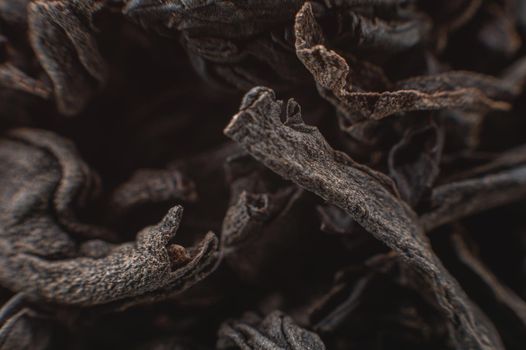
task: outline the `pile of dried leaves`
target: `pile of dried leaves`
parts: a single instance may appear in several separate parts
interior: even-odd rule
[[[0,349],[141,349],[145,350],[262,349],[525,349],[526,337],[526,0],[0,0],[0,299]]]

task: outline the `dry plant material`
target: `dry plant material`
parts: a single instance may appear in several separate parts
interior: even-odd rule
[[[75,350],[336,349],[523,350],[526,346],[526,118],[526,0],[0,0],[0,349]]]
[[[319,336],[302,328],[295,324],[293,320],[279,311],[274,311],[262,320],[256,315],[248,313],[239,321],[228,321],[223,324],[219,330],[218,349],[230,349],[235,348],[245,350],[262,348],[291,349],[308,349],[323,350],[325,347]]]
[[[30,300],[53,302],[63,304],[95,305],[118,302],[134,303],[149,299],[156,295],[165,295],[183,290],[205,276],[218,259],[216,237],[210,233],[194,249],[193,254],[183,254],[185,249],[170,242],[177,230],[182,216],[182,208],[177,206],[170,210],[159,224],[145,228],[139,232],[134,243],[114,244],[97,239],[89,239],[79,244],[75,239],[75,235],[83,235],[88,238],[105,237],[109,234],[78,222],[71,211],[74,206],[81,204],[73,200],[85,200],[90,193],[93,180],[90,170],[80,159],[71,145],[51,133],[32,130],[16,130],[9,133],[1,142],[3,194],[2,224],[3,228],[2,261],[0,276],[2,283],[13,290],[21,292]]]
[[[383,175],[356,163],[343,153],[333,150],[316,128],[303,123],[298,104],[293,100],[289,100],[286,106],[275,98],[273,91],[263,88],[255,88],[244,97],[239,113],[235,116],[225,130],[225,134],[241,144],[244,148],[258,160],[280,175],[315,193],[330,203],[342,208],[360,225],[400,255],[402,259],[416,271],[422,279],[421,283],[432,290],[437,303],[450,320],[452,340],[460,347],[500,348],[499,339],[490,325],[483,318],[477,319],[477,311],[472,309],[470,302],[433,253],[415,214],[405,203],[390,192],[390,188],[383,184],[388,181]],[[282,122],[280,118],[284,111],[286,120]]]

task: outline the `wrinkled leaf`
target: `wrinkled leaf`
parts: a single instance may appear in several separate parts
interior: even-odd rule
[[[364,228],[399,254],[409,266],[414,269],[433,292],[438,304],[451,323],[451,337],[459,347],[487,349],[502,348],[499,338],[492,326],[473,305],[433,253],[415,214],[411,209],[389,191],[377,178],[383,178],[380,174],[359,166],[343,153],[333,150],[316,128],[304,124],[298,110],[289,108],[295,102],[289,102],[286,122],[281,122],[280,117],[283,112],[283,102],[276,101],[273,91],[260,87],[252,90],[244,97],[239,113],[235,115],[225,130],[225,134],[237,142],[249,153],[276,173],[317,194],[329,202],[345,210]]]
[[[76,240],[81,237],[108,237],[109,232],[78,222],[73,211],[73,203],[86,200],[93,180],[90,170],[79,158],[71,144],[50,133],[34,130],[17,130],[3,138],[0,144],[2,189],[2,234],[0,276],[2,283],[13,290],[23,292],[29,300],[89,306],[113,302],[136,303],[164,298],[188,288],[213,270],[218,259],[216,238],[211,232],[197,245],[188,251],[182,247],[171,242],[182,216],[182,207],[174,207],[159,224],[143,229],[137,236],[136,242],[114,245],[101,240],[87,240],[79,246]]]

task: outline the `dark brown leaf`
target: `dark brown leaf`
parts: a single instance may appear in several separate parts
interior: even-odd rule
[[[73,210],[76,204],[82,204],[90,193],[93,177],[91,172],[79,158],[73,146],[68,142],[51,133],[34,130],[19,130],[9,133],[0,143],[2,191],[2,240],[0,256],[0,281],[14,291],[22,292],[29,300],[88,306],[116,302],[134,304],[168,297],[193,285],[213,270],[220,256],[216,251],[219,242],[211,232],[186,255],[181,253],[182,247],[174,245],[172,241],[182,216],[182,207],[174,207],[159,224],[144,229],[138,233],[136,242],[113,245],[100,240],[89,240],[79,244],[76,240],[82,237],[106,237],[112,233],[78,222]]]
[[[433,253],[415,214],[409,207],[396,197],[377,179],[383,176],[370,170],[366,171],[363,166],[359,166],[343,153],[333,150],[325,140],[317,128],[304,124],[299,113],[288,108],[287,119],[283,124],[280,119],[284,109],[283,101],[276,101],[273,91],[260,87],[252,90],[244,97],[239,113],[235,115],[225,130],[225,134],[237,142],[255,158],[280,175],[315,193],[332,204],[336,205],[345,210],[364,228],[399,254],[409,266],[413,268],[433,292],[437,303],[450,321],[452,339],[459,348],[489,349],[502,348],[498,335],[492,326],[471,303],[465,294]]]
[[[334,100],[328,100],[337,104],[338,109],[348,111],[356,120],[363,119],[372,119],[377,120],[393,114],[410,111],[448,109],[456,108],[465,109],[509,109],[510,105],[500,99],[513,94],[504,83],[494,78],[466,72],[453,72],[435,76],[426,76],[414,78],[397,83],[392,91],[364,91],[359,87],[360,82],[353,81],[350,67],[342,56],[326,47],[322,31],[313,14],[311,4],[307,2],[297,14],[295,27],[296,39],[296,50],[298,57],[314,77],[315,81],[323,88],[328,89],[334,96]]]

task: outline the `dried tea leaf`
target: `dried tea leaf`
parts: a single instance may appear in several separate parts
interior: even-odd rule
[[[218,257],[215,253],[218,242],[211,232],[196,246],[192,248],[188,254],[182,254],[183,248],[170,242],[179,224],[182,212],[182,207],[174,207],[158,225],[145,228],[138,233],[136,244],[128,243],[113,247],[106,256],[98,258],[84,257],[55,261],[47,260],[22,252],[3,252],[10,255],[1,258],[3,266],[9,266],[9,271],[1,271],[2,283],[14,290],[23,290],[29,299],[64,304],[87,306],[111,303],[128,306],[167,298],[188,288],[206,276],[213,270]]]
[[[494,78],[466,72],[453,72],[435,76],[424,76],[397,83],[392,91],[362,91],[359,86],[360,82],[353,81],[350,67],[342,56],[324,46],[325,41],[321,29],[313,15],[311,4],[307,2],[297,14],[295,26],[296,40],[296,50],[298,57],[314,77],[317,83],[323,88],[329,90],[334,96],[334,100],[328,100],[337,104],[338,109],[348,111],[357,119],[372,119],[377,120],[396,113],[411,111],[459,108],[464,109],[509,109],[510,105],[500,99],[513,94],[504,83]]]
[[[171,242],[182,216],[182,207],[174,207],[158,225],[145,228],[137,236],[136,242],[112,245],[102,241],[86,241],[79,248],[77,240],[81,237],[106,237],[108,232],[79,222],[74,214],[75,205],[86,200],[91,191],[92,173],[81,160],[71,144],[49,132],[23,129],[10,132],[0,143],[2,201],[0,259],[0,282],[14,291],[22,291],[29,300],[88,306],[116,302],[134,304],[168,297],[193,285],[212,271],[220,257],[216,251],[219,242],[211,232],[197,245],[187,250]]]
[[[413,268],[433,292],[437,303],[449,320],[452,339],[459,348],[472,348],[487,349],[502,348],[499,338],[493,327],[472,304],[432,251],[414,212],[394,195],[378,179],[381,175],[372,171],[367,172],[363,166],[359,167],[343,153],[333,150],[325,140],[317,128],[303,124],[299,113],[289,113],[285,123],[281,122],[280,117],[283,113],[283,102],[276,101],[273,91],[266,88],[259,87],[250,91],[243,100],[239,113],[235,115],[224,131],[226,135],[236,141],[255,158],[284,178],[289,179],[306,189],[315,193],[329,202],[347,211],[364,228],[399,254],[409,266]]]
[[[430,210],[422,215],[420,221],[427,231],[439,226],[456,220],[466,216],[501,205],[524,199],[526,195],[526,166],[522,165],[511,168],[506,170],[485,175],[477,178],[467,179],[442,185],[433,189],[430,200]]]
[[[222,348],[267,349],[493,349],[523,350],[526,341],[524,307],[525,275],[524,213],[526,152],[524,87],[526,82],[526,0],[0,0],[0,305],[0,349],[199,349]],[[494,208],[464,220],[476,235],[456,235],[461,217]],[[226,139],[222,129],[237,109],[241,93],[260,86],[248,93],[237,115],[224,132],[237,142]],[[276,101],[272,91],[297,98],[307,111],[302,118],[299,103]],[[248,310],[259,310],[261,317],[250,315],[233,321]],[[481,244],[480,261],[474,244]]]
[[[101,7],[103,2],[94,0],[84,1],[76,0],[72,1],[56,0],[51,1],[35,0],[28,5],[29,36],[33,49],[43,68],[52,81],[57,105],[59,112],[66,115],[73,115],[79,113],[90,99],[97,87],[105,83],[107,74],[106,63],[99,53],[93,31],[90,26],[92,13]]]
[[[301,328],[288,316],[279,311],[275,311],[267,315],[262,321],[257,315],[251,314],[245,315],[241,320],[235,321],[228,321],[223,324],[219,330],[217,346],[218,349],[240,349],[244,350],[259,349],[292,349],[296,350],[305,349],[325,349],[325,346],[319,336],[311,332]]]

